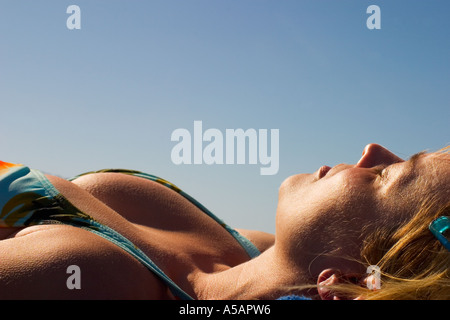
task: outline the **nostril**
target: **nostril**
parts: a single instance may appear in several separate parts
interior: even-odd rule
[[[379,150],[383,149],[380,145],[373,143],[366,145],[364,149],[363,150],[362,155],[360,159],[357,164],[357,166],[362,167],[371,167],[375,165],[378,157]]]
[[[367,168],[382,164],[389,165],[394,163],[404,161],[398,157],[387,149],[378,144],[372,143],[366,146],[363,151],[361,159],[358,161],[357,166]]]

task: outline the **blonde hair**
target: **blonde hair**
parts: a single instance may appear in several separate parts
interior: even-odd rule
[[[421,300],[450,299],[450,253],[434,236],[428,228],[429,224],[438,217],[443,215],[450,216],[450,200],[443,206],[437,208],[436,200],[432,200],[423,203],[415,217],[391,234],[380,230],[374,233],[364,247],[361,254],[363,259],[370,265],[377,265],[381,272],[381,287],[378,291],[360,287],[357,291],[364,299],[387,299],[404,300],[408,299]]]
[[[450,192],[448,188],[442,192],[437,192],[433,195],[425,198],[411,219],[396,227],[379,226],[367,237],[363,243],[359,260],[347,258],[352,261],[361,264],[367,271],[369,266],[376,266],[380,273],[381,287],[374,290],[363,284],[360,278],[343,277],[339,283],[325,286],[329,293],[340,298],[374,300],[450,300],[450,253],[429,230],[430,223],[440,216],[450,216],[450,201],[449,196]],[[322,285],[305,285],[294,288],[315,298],[315,294],[310,289],[320,289]],[[450,154],[450,145],[436,152],[444,154]]]
[[[375,231],[364,243],[361,252],[361,260],[366,264],[379,266],[381,274],[381,287],[377,290],[371,290],[359,284],[350,283],[334,286],[330,289],[343,295],[354,298],[359,296],[364,299],[385,300],[439,300],[450,299],[450,253],[434,236],[429,230],[429,226],[432,221],[441,216],[450,216],[450,199],[446,198],[442,199],[442,195],[435,195],[423,201],[413,218],[394,230],[386,228]],[[439,150],[443,153],[449,153],[450,147]],[[444,192],[444,197],[448,197],[448,193]]]

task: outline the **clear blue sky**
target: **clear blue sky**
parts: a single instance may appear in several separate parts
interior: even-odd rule
[[[1,0],[0,5],[0,104],[2,119],[0,130],[1,160],[21,163],[67,178],[85,171],[110,167],[132,168],[155,174],[174,182],[234,227],[251,228],[273,232],[279,184],[289,175],[314,171],[324,164],[356,163],[366,143],[377,142],[404,157],[423,149],[436,150],[450,143],[450,2],[446,0],[413,1],[313,0],[211,0],[105,1],[95,0],[47,1]],[[272,176],[259,175],[260,165],[173,165],[170,155],[174,144],[169,138],[176,128],[185,128],[193,132],[193,120],[202,120],[204,129],[280,129],[279,173]],[[74,3],[81,8],[81,30],[68,30],[66,8]],[[373,3],[381,8],[381,30],[368,30],[366,8]]]

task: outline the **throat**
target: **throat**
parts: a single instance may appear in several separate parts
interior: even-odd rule
[[[299,294],[299,290],[295,289],[302,284],[305,284],[306,278],[300,273],[290,268],[275,258],[275,252],[274,248],[270,248],[257,257],[236,266],[220,272],[205,274],[207,273],[199,273],[196,277],[194,290],[197,294],[198,299],[203,300],[245,300],[260,299],[267,300],[276,299],[282,296],[290,294]]]

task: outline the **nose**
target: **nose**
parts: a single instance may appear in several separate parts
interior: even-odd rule
[[[404,160],[400,158],[385,148],[380,145],[376,144],[368,144],[364,149],[362,156],[358,162],[356,166],[359,167],[370,168],[379,165],[390,165],[399,162],[403,162]]]

